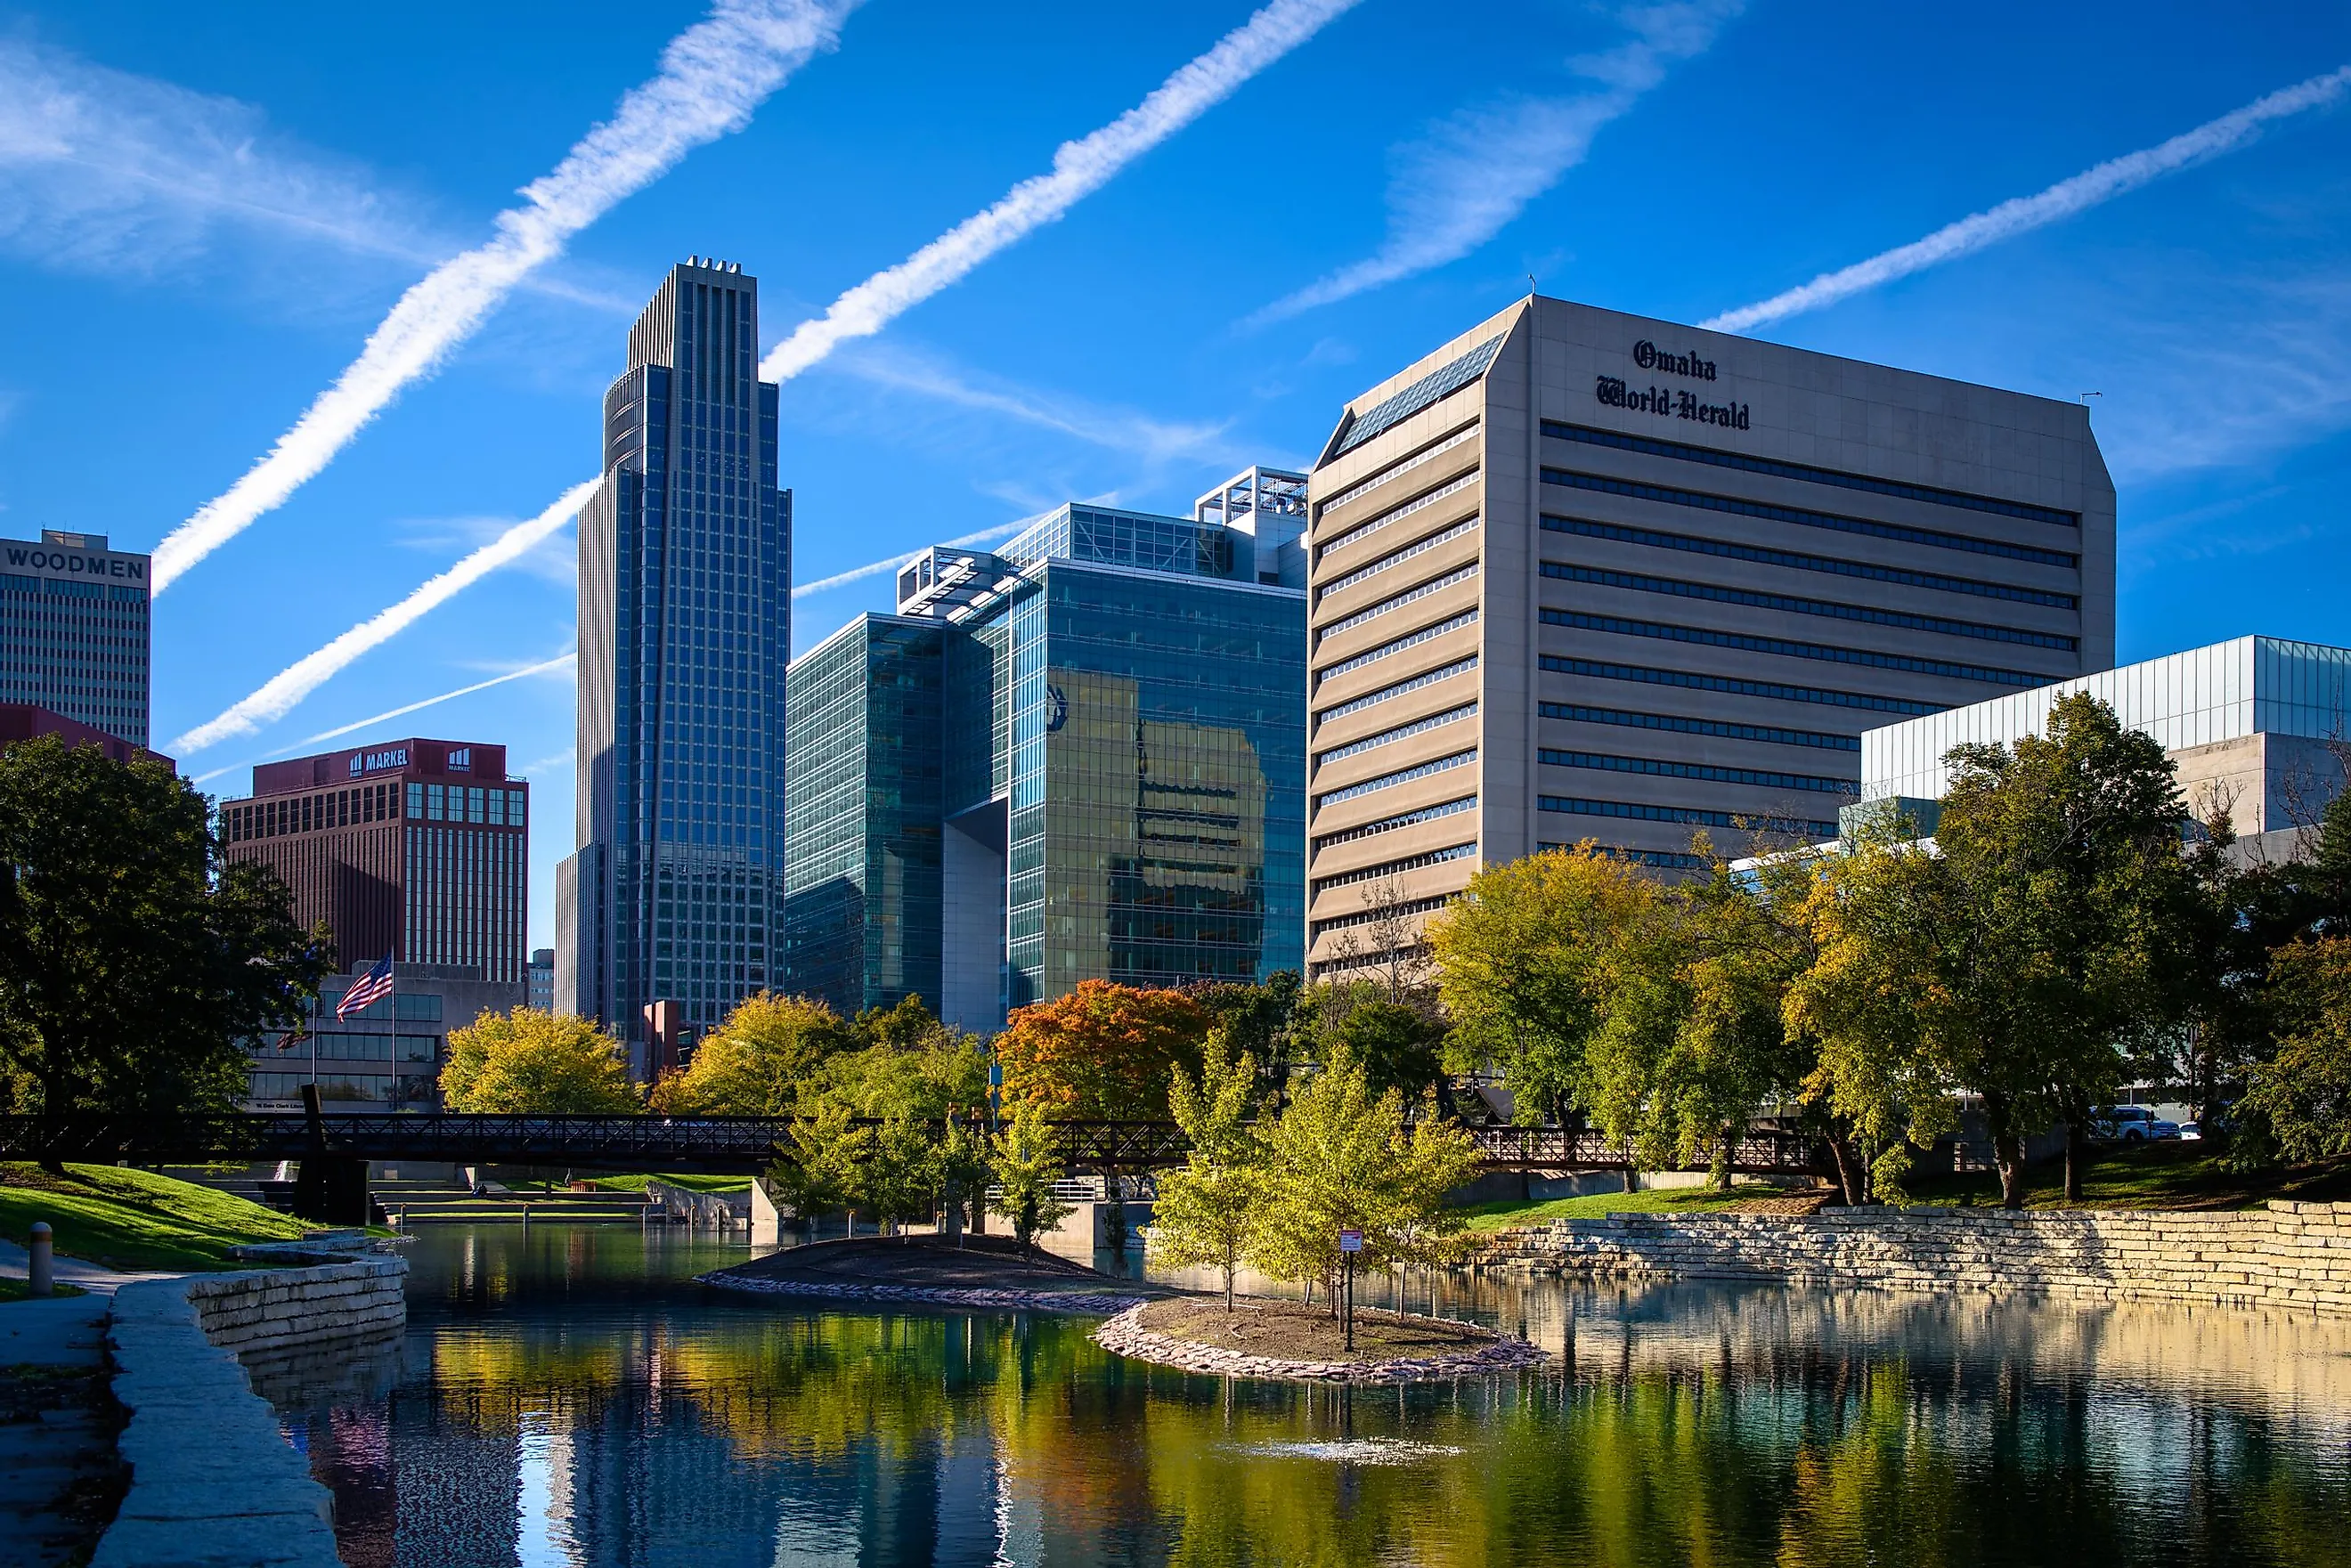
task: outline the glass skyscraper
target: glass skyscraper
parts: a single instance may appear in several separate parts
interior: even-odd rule
[[[673,1000],[696,1032],[716,1024],[740,998],[781,981],[774,937],[781,908],[785,739],[784,670],[789,650],[790,494],[777,487],[777,386],[758,381],[757,282],[737,266],[697,258],[674,268],[629,334],[628,368],[605,394],[602,484],[580,514],[577,851],[558,871],[557,1006],[601,1019],[634,1045],[643,1045],[648,1004]]]
[[[849,1009],[921,994],[950,1021],[973,1030],[998,1027],[1008,1008],[1063,994],[1091,977],[1144,986],[1259,977],[1302,962],[1305,605],[1302,478],[1254,468],[1201,500],[1191,518],[1072,504],[1059,509],[996,553],[935,547],[901,572],[898,615],[862,615],[795,663],[791,672],[788,976],[789,987]]]

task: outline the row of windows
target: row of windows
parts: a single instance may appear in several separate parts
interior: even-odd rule
[[[1316,768],[1472,716],[1478,712],[1478,703],[1474,701],[1437,714],[1372,735],[1315,756],[1313,761]]]
[[[1317,684],[1404,652],[1419,643],[1475,623],[1479,618],[1479,612],[1473,609],[1374,647],[1318,672]]]
[[[1666,869],[1690,870],[1703,868],[1712,863],[1706,858],[1687,852],[1667,852],[1607,847],[1601,852],[1612,858],[1643,865]],[[1562,842],[1543,841],[1537,843],[1537,852],[1566,852],[1575,847]]]
[[[2070,652],[2076,650],[2079,643],[2073,637],[1759,591],[1734,589],[1631,573],[1544,561],[1540,571],[1545,578],[1717,602]]]
[[[385,783],[299,796],[269,797],[222,809],[223,837],[230,842],[394,820],[400,806],[399,783]],[[527,826],[526,790],[491,787],[410,783],[406,785],[405,815],[409,821],[465,822],[517,828]]]
[[[1473,517],[1450,526],[1318,589],[1315,601],[1318,605],[1330,596],[1389,570],[1475,529],[1479,520]]]
[[[1478,852],[1475,843],[1462,843],[1316,880],[1311,886],[1315,897],[1333,889],[1361,883],[1381,880],[1408,872],[1472,856]]]
[[[1942,705],[1857,693],[1546,654],[1540,657],[1540,668],[1548,672],[1604,679],[1906,715],[1915,716],[1943,711]]]
[[[1541,473],[1544,484],[1648,500],[1663,504],[1746,516],[1803,526],[2072,570],[2078,568],[2077,555],[1848,517],[1546,467]]]
[[[1473,810],[1478,803],[1478,796],[1471,795],[1363,824],[1335,832],[1318,836],[1313,841],[1313,850],[1318,854],[1326,849],[1365,838],[1398,831]]]
[[[2080,526],[2078,515],[2072,512],[1778,460],[1543,420],[1541,433],[1550,437],[1865,492],[2073,528]]]
[[[1447,451],[1472,438],[1478,434],[1479,423],[1474,417],[1469,423],[1443,436],[1423,448],[1380,469],[1344,490],[1320,502],[1315,512],[1318,519],[1331,508],[1342,507],[1424,465]]]
[[[1543,795],[1538,797],[1539,810],[1550,812],[1739,830],[1778,829],[1798,831],[1818,839],[1836,836],[1837,823],[1830,821],[1771,818],[1690,808],[1663,807],[1625,802]]]
[[[1479,482],[1480,470],[1475,468],[1316,545],[1315,560],[1318,565],[1330,552],[1364,540],[1375,533],[1409,517]]]
[[[2052,676],[1944,661],[1855,650],[1783,639],[1747,635],[1614,617],[1592,615],[1544,608],[1540,616],[1545,624],[1799,658],[1890,669],[2014,686],[2035,686],[2047,684]]]
[[[1858,794],[1858,783],[1848,779],[1573,751],[1545,747],[1539,750],[1538,758],[1544,765],[1823,793]]]
[[[1471,748],[1318,795],[1315,800],[1316,810],[1367,794],[1383,790],[1475,762],[1479,752]]]
[[[1856,752],[1862,747],[1857,737],[1754,725],[1586,706],[1545,701],[1539,704],[1540,716],[1547,718],[1692,734],[1777,744]]]
[[[1314,716],[1314,721],[1319,726],[1352,713],[1363,710],[1455,675],[1467,673],[1478,667],[1479,658],[1474,654],[1323,710]]]
[[[1544,515],[1541,522],[1545,530],[1787,568],[2071,610],[2078,607],[2075,596],[1909,570],[1589,520]]]
[[[1442,908],[1449,902],[1449,894],[1408,901],[1313,923],[1313,936],[1318,938],[1324,935],[1434,912]]]
[[[44,578],[15,573],[0,573],[0,593],[6,593],[82,600],[97,600],[144,608],[150,598],[143,587],[107,584],[70,579]]]
[[[1477,576],[1479,569],[1472,563],[1417,585],[1319,630],[1316,634],[1318,643],[1435,593]]]

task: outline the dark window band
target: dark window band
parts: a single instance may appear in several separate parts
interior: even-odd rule
[[[1545,765],[1779,789],[1850,795],[1858,794],[1858,784],[1855,781],[1814,776],[1639,758],[1540,747],[1538,760]]]
[[[1671,869],[1692,869],[1709,866],[1712,862],[1706,858],[1686,852],[1662,852],[1601,846],[1598,852],[1612,858],[1648,866]],[[1556,841],[1538,841],[1537,852],[1572,851],[1575,846]]]
[[[1965,536],[1607,477],[1545,466],[1541,475],[1545,484],[1821,528],[2074,570],[2079,568],[2076,555]]]
[[[1542,623],[1788,656],[1972,680],[2019,687],[2044,685],[2060,677],[1942,661],[1837,648],[1834,646],[1648,622],[1617,617],[1596,616],[1546,608],[1540,612]]]
[[[1921,716],[1944,710],[1944,706],[1877,695],[1654,668],[1556,655],[1541,655],[1539,667],[1547,672],[1658,685]]]
[[[1546,420],[1541,424],[1544,436],[1646,454],[1876,494],[2077,528],[2080,517],[2073,512],[1894,481],[1795,463],[1763,458]]]
[[[1541,527],[1551,531],[1823,573],[2070,610],[2078,608],[2075,596],[1752,546],[1738,544],[1609,523],[1545,515]]]
[[[1781,819],[1697,809],[1659,807],[1612,801],[1541,795],[1538,801],[1540,810],[1551,812],[1726,828],[1769,827],[1799,830],[1821,838],[1834,837],[1838,831],[1836,822]]]
[[[1757,608],[2071,652],[2078,647],[2076,638],[1771,593],[1730,589],[1635,574],[1544,561],[1540,570],[1545,578]]]
[[[1711,736],[1768,743],[1856,752],[1862,748],[1858,737],[1818,732],[1545,702],[1539,703],[1540,716],[1562,720]]]

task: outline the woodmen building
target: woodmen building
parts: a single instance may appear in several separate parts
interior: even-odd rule
[[[2115,644],[2115,494],[2083,407],[1535,297],[1478,326],[1352,402],[1310,476],[1309,966],[1319,977],[1377,961],[1482,867],[1587,839],[1662,869],[1688,867],[1696,831],[1735,852],[1758,826],[1824,838],[1859,792],[1862,730],[2108,667]]]

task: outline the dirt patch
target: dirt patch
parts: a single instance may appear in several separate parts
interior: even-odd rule
[[[1138,1322],[1147,1332],[1192,1343],[1285,1360],[1342,1364],[1446,1356],[1494,1344],[1496,1336],[1473,1325],[1358,1307],[1355,1315],[1355,1349],[1346,1349],[1343,1323],[1321,1308],[1266,1300],[1241,1301],[1228,1314],[1222,1298],[1185,1298],[1155,1301],[1144,1309]]]
[[[1836,1195],[1833,1189],[1823,1188],[1797,1195],[1744,1199],[1730,1206],[1722,1212],[1791,1217],[1810,1217],[1834,1200]]]

